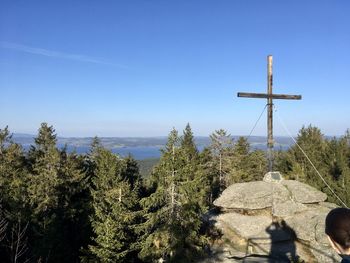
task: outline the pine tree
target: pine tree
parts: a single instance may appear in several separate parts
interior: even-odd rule
[[[56,226],[60,228],[57,234],[56,232],[56,239],[60,240],[55,249],[57,252],[57,261],[76,262],[79,258],[79,249],[83,246],[87,245],[91,233],[88,215],[90,211],[88,203],[90,201],[88,178],[83,168],[83,157],[76,154],[75,152],[68,154],[65,148],[60,151],[60,163],[59,172],[60,184],[58,187],[58,206],[56,210]]]
[[[35,139],[35,145],[32,146],[28,154],[28,161],[30,174],[28,178],[28,198],[31,211],[31,224],[29,225],[30,235],[30,241],[33,257],[37,260],[56,262],[75,262],[79,256],[78,251],[80,247],[86,243],[88,231],[86,202],[87,198],[88,182],[87,174],[83,170],[83,159],[74,153],[68,154],[65,148],[58,150],[56,146],[57,139],[54,128],[42,122],[38,135]]]
[[[138,163],[130,154],[127,157],[123,159],[124,167],[121,175],[122,180],[127,183],[130,187],[130,189],[133,193],[133,206],[131,207],[134,218],[133,222],[132,230],[129,234],[130,240],[129,238],[130,245],[133,249],[130,252],[128,256],[129,262],[136,262],[138,258],[138,254],[141,248],[142,228],[143,230],[142,223],[145,221],[143,215],[143,210],[140,204],[140,200],[144,197],[145,193],[145,189],[142,177],[141,176]]]
[[[193,141],[193,134],[188,124],[181,139],[174,128],[169,135],[167,144],[162,151],[162,156],[159,163],[155,168],[151,176],[151,179],[154,191],[149,197],[143,199],[142,203],[147,213],[147,220],[145,223],[145,236],[140,254],[144,260],[149,261],[159,259],[168,260],[175,262],[181,258],[184,261],[188,262],[200,252],[205,243],[205,238],[200,232],[202,212],[206,211],[205,200],[207,188],[204,173],[200,167],[198,152]]]
[[[62,240],[60,238],[60,227],[59,220],[57,216],[57,210],[59,207],[59,188],[62,182],[60,175],[60,153],[56,147],[56,136],[54,128],[46,123],[42,123],[35,141],[35,145],[32,146],[28,154],[30,175],[28,182],[28,197],[31,210],[31,238],[29,242],[32,247],[33,253],[36,260],[51,261],[55,261],[57,256],[59,257],[59,253],[56,249]]]
[[[297,138],[297,143],[303,150],[321,175],[342,200],[349,203],[350,199],[346,189],[346,185],[350,185],[350,168],[348,164],[348,160],[349,147],[347,134],[341,138],[326,139],[318,128],[311,126],[301,128]],[[338,199],[333,194],[321,179],[316,171],[304,154],[297,145],[293,145],[280,159],[279,163],[282,172],[287,175],[287,178],[299,180],[311,185],[324,192],[328,195],[329,201],[342,205]]]
[[[179,180],[179,196],[180,203],[179,220],[175,221],[172,227],[174,234],[178,241],[175,247],[176,251],[172,260],[175,262],[182,260],[190,262],[195,260],[197,256],[203,252],[203,248],[206,246],[207,240],[204,234],[200,230],[202,223],[202,216],[207,210],[207,198],[209,190],[209,182],[206,177],[199,157],[198,150],[195,144],[193,134],[188,123],[180,141],[181,142],[179,159],[182,160],[181,165],[177,171],[177,173]]]
[[[257,180],[261,180],[264,175],[267,171],[267,166],[265,153],[260,150],[251,150],[250,145],[246,137],[240,137],[237,141],[233,146],[233,148],[230,152],[228,159],[229,163],[228,168],[229,166],[228,178],[227,180],[228,184],[236,183],[241,182],[248,182]]]
[[[28,235],[27,231],[28,221],[27,182],[27,171],[25,165],[25,160],[22,147],[12,141],[11,136],[7,127],[4,130],[0,129],[0,190],[1,194],[0,205],[0,258],[5,262],[25,261],[28,257],[27,239]]]
[[[199,154],[200,164],[204,174],[203,177],[207,179],[206,180],[208,185],[207,197],[206,195],[207,206],[209,207],[213,206],[213,201],[219,196],[220,192],[220,187],[219,174],[217,168],[217,162],[218,161],[214,160],[213,156],[209,147],[205,147]]]
[[[337,194],[346,204],[350,204],[350,195],[347,188],[350,184],[350,168],[348,164],[348,152],[349,148],[346,135],[340,138],[334,138],[326,141],[325,160],[325,164],[327,167],[327,181],[332,187]],[[327,188],[322,188],[328,195],[330,201],[342,205]]]
[[[311,126],[306,127],[302,127],[298,135],[296,140],[298,144],[304,151],[315,166],[321,174],[327,174],[327,168],[325,164],[326,154],[326,141],[319,128]],[[318,176],[316,172],[312,166],[297,145],[293,145],[287,152],[286,172],[287,176],[289,175],[303,182],[308,183],[313,186],[320,189],[325,185]]]
[[[253,181],[262,180],[263,176],[267,173],[267,161],[265,152],[261,150],[254,150],[248,154],[247,164],[247,168],[246,166],[248,176],[243,180],[247,181]]]
[[[4,130],[0,129],[0,188],[1,196],[0,203],[3,209],[5,209],[10,212],[8,220],[11,220],[20,216],[24,216],[25,208],[27,201],[27,171],[25,165],[25,158],[22,147],[12,141],[8,126]]]
[[[140,174],[139,171],[139,167],[137,161],[130,155],[128,155],[124,160],[125,164],[125,168],[123,172],[122,171],[122,176],[123,180],[127,181],[130,185],[132,189],[136,189],[141,190],[142,183],[142,179]]]
[[[215,131],[211,136],[210,134],[211,142],[210,149],[213,160],[213,165],[217,175],[213,175],[212,184],[214,187],[217,181],[218,182],[219,187],[218,189],[212,188],[213,198],[215,198],[227,187],[228,181],[227,175],[230,170],[230,155],[232,155],[233,149],[233,144],[234,146],[233,140],[230,134],[228,134],[225,130],[221,129]]]
[[[132,239],[134,236],[133,234],[135,222],[137,215],[134,210],[137,203],[137,196],[127,180],[123,180],[122,173],[125,168],[125,163],[122,159],[103,148],[99,148],[94,157],[95,167],[95,175],[92,179],[92,185],[91,189],[93,213],[91,217],[91,221],[94,235],[92,239],[93,243],[89,247],[90,255],[83,258],[84,261],[101,262],[132,262],[129,255],[136,249]]]
[[[96,135],[92,140],[89,152],[85,155],[83,156],[83,160],[82,167],[88,179],[88,185],[91,186],[92,184],[92,180],[95,176],[96,172],[96,160],[99,154],[99,153],[103,148],[103,147],[100,140]]]
[[[5,152],[7,145],[12,142],[11,141],[12,135],[11,137],[9,130],[7,125],[4,129],[0,129],[0,157],[1,155],[2,157]]]
[[[29,152],[30,168],[32,172],[32,176],[30,177],[29,194],[29,199],[35,214],[45,217],[53,209],[57,208],[58,204],[58,187],[60,183],[59,173],[60,161],[60,154],[56,147],[56,136],[55,131],[52,126],[48,126],[47,123],[42,123],[38,135],[35,139],[35,146],[32,146]]]
[[[146,216],[147,220],[144,225],[145,231],[140,257],[147,261],[154,261],[157,259],[163,258],[164,259],[172,254],[174,249],[171,238],[171,227],[173,218],[173,214],[177,211],[178,201],[178,190],[176,187],[176,178],[177,168],[180,165],[178,156],[179,154],[179,140],[177,131],[174,128],[168,136],[168,141],[164,149],[162,149],[162,156],[158,164],[154,169],[150,178],[150,183],[151,187],[154,191],[149,197],[145,198],[141,201],[144,208],[147,213]]]
[[[193,159],[198,157],[198,152],[197,148],[195,144],[193,133],[189,123],[186,126],[184,131],[183,132],[183,136],[181,140],[181,146],[186,153],[186,155],[188,158],[188,160]]]
[[[240,182],[244,182],[249,181],[250,174],[249,173],[248,169],[249,161],[250,145],[246,138],[244,137],[240,137],[234,145],[232,153],[230,157],[230,162],[231,160],[230,166],[231,168],[228,183],[230,184]]]

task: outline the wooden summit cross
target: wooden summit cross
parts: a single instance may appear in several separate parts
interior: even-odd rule
[[[293,95],[277,94],[273,94],[272,89],[273,85],[272,64],[272,57],[270,54],[267,58],[267,83],[268,81],[267,89],[267,93],[248,93],[238,92],[237,95],[238,97],[253,98],[266,98],[267,100],[268,112],[267,117],[268,139],[267,137],[268,155],[268,159],[269,163],[268,166],[269,172],[273,172],[273,149],[274,145],[273,134],[273,99],[280,99],[299,100],[302,98],[301,95]]]

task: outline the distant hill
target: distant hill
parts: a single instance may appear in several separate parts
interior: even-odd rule
[[[152,158],[160,158],[160,149],[165,146],[168,137],[164,136],[165,137],[99,137],[103,146],[123,156],[130,154],[136,159],[140,160]],[[57,137],[57,147],[62,148],[66,145],[68,151],[75,151],[80,154],[88,153],[93,137]],[[22,145],[27,151],[30,146],[34,144],[35,135],[15,133],[13,135],[14,141]],[[253,149],[257,149],[266,150],[266,137],[262,136],[252,136],[248,139]],[[276,142],[275,148],[285,150],[289,148],[293,143],[291,138],[278,136],[274,138]],[[201,150],[210,144],[210,138],[205,136],[196,136],[195,139],[196,144],[199,150]],[[233,140],[237,140],[240,136],[233,136]]]

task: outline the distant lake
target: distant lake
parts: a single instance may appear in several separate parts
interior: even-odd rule
[[[136,160],[140,160],[152,158],[160,158],[161,154],[161,151],[159,151],[163,148],[160,146],[134,146],[130,147],[123,147],[113,148],[110,150],[114,153],[118,154],[123,157],[127,157],[130,153]],[[84,154],[89,152],[90,151],[90,147],[84,146],[80,146],[76,147],[72,146],[67,146],[67,151],[69,152],[73,152],[74,150],[79,154]],[[200,151],[205,147],[198,147]],[[64,146],[62,145],[57,147],[61,148]]]
[[[130,153],[136,160],[140,160],[152,158],[160,158],[161,154],[160,150],[163,146],[127,146],[123,147],[111,148],[111,152],[118,154],[123,157],[127,157]],[[90,150],[90,146],[77,146],[67,145],[67,152],[72,152],[74,151],[79,154],[87,154]],[[266,145],[262,144],[256,144],[252,145],[252,149],[266,150]],[[286,145],[279,145],[274,148],[277,149],[286,150],[290,147]],[[28,145],[23,145],[24,150],[28,150],[30,146]],[[200,152],[203,150],[204,146],[199,146],[198,148]],[[58,144],[58,148],[60,149],[64,147],[64,145]]]
[[[114,153],[118,154],[123,157],[131,154],[135,159],[140,160],[152,158],[160,158],[161,154],[160,149],[166,145],[167,139],[166,137],[124,137],[102,137],[100,139],[101,143],[105,148],[109,149]],[[84,154],[89,153],[93,138],[89,137],[83,138],[70,138],[58,137],[57,143],[57,147],[61,149],[66,145],[69,153],[74,151],[79,154]],[[14,141],[22,145],[25,150],[29,150],[30,146],[35,144],[34,139],[34,135],[29,135],[25,136],[21,135],[14,135]],[[251,146],[251,150],[257,149],[265,151],[266,149],[266,138],[264,137],[254,136],[256,137],[250,137],[249,140]],[[292,140],[286,137],[276,137],[275,150],[286,150],[293,144]],[[199,151],[201,151],[210,144],[210,137],[195,137],[195,142]],[[239,137],[236,136],[232,138],[237,141]]]

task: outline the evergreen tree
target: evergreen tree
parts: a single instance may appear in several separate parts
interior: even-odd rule
[[[213,164],[212,165],[216,171],[212,178],[212,194],[214,199],[226,188],[228,184],[228,180],[227,175],[229,172],[231,167],[230,162],[230,158],[232,154],[233,150],[233,144],[234,146],[233,140],[230,134],[228,134],[225,130],[221,129],[215,131],[211,136],[210,134],[211,142],[210,149],[212,157]],[[218,184],[218,187],[215,186]]]
[[[25,165],[25,160],[21,146],[12,142],[10,133],[6,126],[4,130],[0,129],[0,190],[1,194],[0,203],[0,258],[5,262],[25,261],[29,257],[27,249],[27,239],[28,235],[27,230],[28,223],[27,182],[27,171]]]
[[[187,157],[189,161],[198,157],[198,150],[195,144],[193,133],[189,123],[186,126],[184,131],[183,132],[183,136],[181,140],[181,146]]]
[[[217,163],[213,156],[209,147],[206,147],[200,152],[199,156],[201,169],[203,170],[203,177],[207,179],[206,180],[208,185],[208,189],[206,198],[207,206],[209,207],[213,206],[213,201],[219,196],[220,192],[220,188],[219,173],[217,169]]]
[[[229,161],[230,161],[229,167],[230,167],[228,179],[228,184],[236,183],[241,182],[246,182],[258,180],[262,180],[263,176],[267,172],[267,168],[266,157],[264,152],[260,150],[251,150],[250,145],[246,137],[240,137],[234,145],[232,151],[230,151]]]
[[[178,190],[176,187],[176,178],[177,169],[180,165],[179,158],[179,139],[177,131],[174,128],[168,136],[168,141],[164,149],[162,149],[162,156],[158,164],[154,169],[150,178],[150,185],[154,192],[148,197],[141,200],[143,206],[147,212],[146,216],[147,220],[144,225],[145,229],[145,233],[140,256],[146,261],[153,261],[157,259],[168,257],[172,254],[174,249],[171,238],[171,227],[173,218],[172,217],[176,210],[179,204],[178,199]]]
[[[85,155],[83,156],[83,160],[82,167],[87,176],[88,180],[88,185],[91,186],[92,184],[92,180],[95,176],[97,167],[96,166],[96,160],[100,152],[103,148],[103,147],[100,140],[96,135],[92,140],[89,152]],[[92,199],[91,197],[90,195],[90,199]]]
[[[244,157],[248,155],[250,151],[250,145],[247,138],[240,136],[234,146],[234,152],[238,155]]]
[[[140,174],[139,171],[139,167],[137,161],[130,155],[128,155],[124,160],[125,164],[125,168],[123,172],[122,171],[122,176],[123,180],[127,181],[130,185],[132,189],[136,189],[141,190],[142,183],[142,179]]]
[[[230,166],[231,167],[230,174],[228,181],[228,185],[233,183],[249,181],[250,177],[250,175],[248,169],[249,161],[250,145],[246,138],[244,137],[240,137],[234,145],[230,160],[231,161]]]
[[[60,165],[59,170],[60,184],[58,187],[58,206],[56,210],[56,226],[60,229],[55,238],[60,240],[59,244],[56,247],[58,261],[75,262],[79,259],[79,248],[87,246],[91,232],[88,216],[90,212],[88,202],[90,201],[88,179],[89,179],[83,169],[83,157],[76,154],[75,152],[71,153],[67,153],[65,148],[60,151]]]
[[[296,179],[310,184],[315,187],[320,189],[324,184],[318,176],[314,169],[307,159],[304,154],[297,145],[293,145],[288,151],[286,156],[286,160],[281,168],[281,172],[283,172],[292,179]],[[304,127],[300,130],[296,140],[298,144],[304,151],[315,166],[321,174],[327,174],[327,168],[325,164],[326,152],[326,142],[324,137],[320,130],[316,127],[311,126]]]
[[[11,143],[11,136],[7,125],[4,129],[0,129],[0,156],[2,156],[5,152],[6,148],[9,143]]]
[[[136,262],[138,258],[138,254],[141,248],[142,228],[142,223],[144,222],[143,211],[141,206],[140,201],[145,195],[146,190],[139,170],[139,166],[136,160],[129,154],[124,160],[123,158],[124,168],[121,174],[121,177],[124,182],[127,182],[130,187],[130,189],[133,193],[134,203],[132,207],[132,211],[134,218],[133,223],[132,230],[133,231],[129,232],[130,242],[133,249],[129,254],[128,258],[130,262]]]
[[[54,128],[46,123],[42,123],[35,141],[35,145],[32,146],[28,154],[29,162],[29,169],[31,173],[28,182],[28,197],[31,210],[31,236],[29,243],[32,247],[34,258],[39,261],[55,261],[57,256],[60,254],[55,252],[60,242],[60,227],[57,216],[57,210],[59,206],[59,187],[62,182],[60,175],[60,154],[56,147],[56,136]]]
[[[35,139],[35,146],[32,146],[29,152],[30,167],[32,174],[30,178],[29,193],[29,200],[36,215],[46,217],[46,214],[58,207],[58,187],[60,183],[59,173],[60,161],[60,154],[56,147],[56,136],[55,131],[52,126],[48,126],[47,123],[42,123],[38,135]]]
[[[188,124],[183,138],[179,138],[177,132],[174,128],[169,135],[167,144],[162,151],[162,156],[159,163],[155,168],[151,176],[151,179],[154,191],[149,197],[143,199],[142,203],[147,213],[147,220],[145,223],[145,236],[140,254],[144,260],[149,261],[160,259],[176,262],[180,259],[189,263],[199,253],[205,244],[206,239],[200,234],[201,220],[201,215],[206,209],[205,205],[206,189],[206,183],[204,174],[200,167],[198,152],[193,141],[193,135]]]
[[[32,146],[28,154],[28,163],[30,174],[28,178],[28,200],[31,211],[30,234],[30,238],[29,242],[33,256],[37,260],[55,262],[75,262],[79,256],[78,249],[87,242],[86,234],[89,234],[89,228],[87,222],[87,214],[88,208],[86,207],[88,184],[88,179],[86,174],[83,169],[83,159],[74,153],[68,154],[65,148],[60,151],[56,146],[56,136],[54,128],[43,122],[40,127],[38,135],[35,139],[35,145]]]
[[[117,156],[105,149],[99,148],[94,157],[94,161],[96,166],[95,175],[92,179],[92,185],[91,189],[93,213],[91,217],[91,221],[94,235],[92,239],[93,243],[89,246],[89,255],[83,258],[84,261],[98,262],[133,262],[129,255],[136,249],[132,239],[134,237],[133,233],[137,214],[134,210],[137,203],[137,196],[128,181],[123,178],[122,173],[125,168],[125,162]]]
[[[251,152],[248,154],[247,164],[248,177],[244,178],[245,181],[253,181],[262,180],[264,175],[267,173],[267,161],[265,152],[261,150],[255,150]]]
[[[3,208],[11,213],[7,215],[12,217],[6,219],[11,220],[20,216],[24,217],[24,213],[27,199],[27,190],[26,192],[27,184],[27,171],[25,165],[25,158],[22,147],[16,143],[12,142],[10,133],[7,126],[4,130],[0,129],[0,187],[1,197],[0,201]]]
[[[349,149],[346,136],[339,138],[334,138],[330,140],[326,141],[325,162],[326,167],[327,165],[327,181],[332,187],[337,194],[346,204],[350,204],[350,195],[347,188],[350,184],[350,167],[348,164],[348,151]],[[334,196],[328,189],[324,188],[324,190],[328,195],[330,201],[337,203],[340,205],[342,205]]]
[[[347,133],[343,138],[335,138],[328,140],[324,137],[319,129],[310,125],[307,128],[303,127],[299,132],[297,139],[298,144],[309,158],[323,178],[343,201],[349,204],[350,199],[346,189],[346,185],[350,185],[350,175],[348,161],[348,153],[349,149]],[[328,195],[328,200],[342,205],[321,179],[316,171],[304,154],[297,145],[293,145],[287,152],[279,162],[280,168],[289,178],[299,180],[311,185],[322,191]]]

